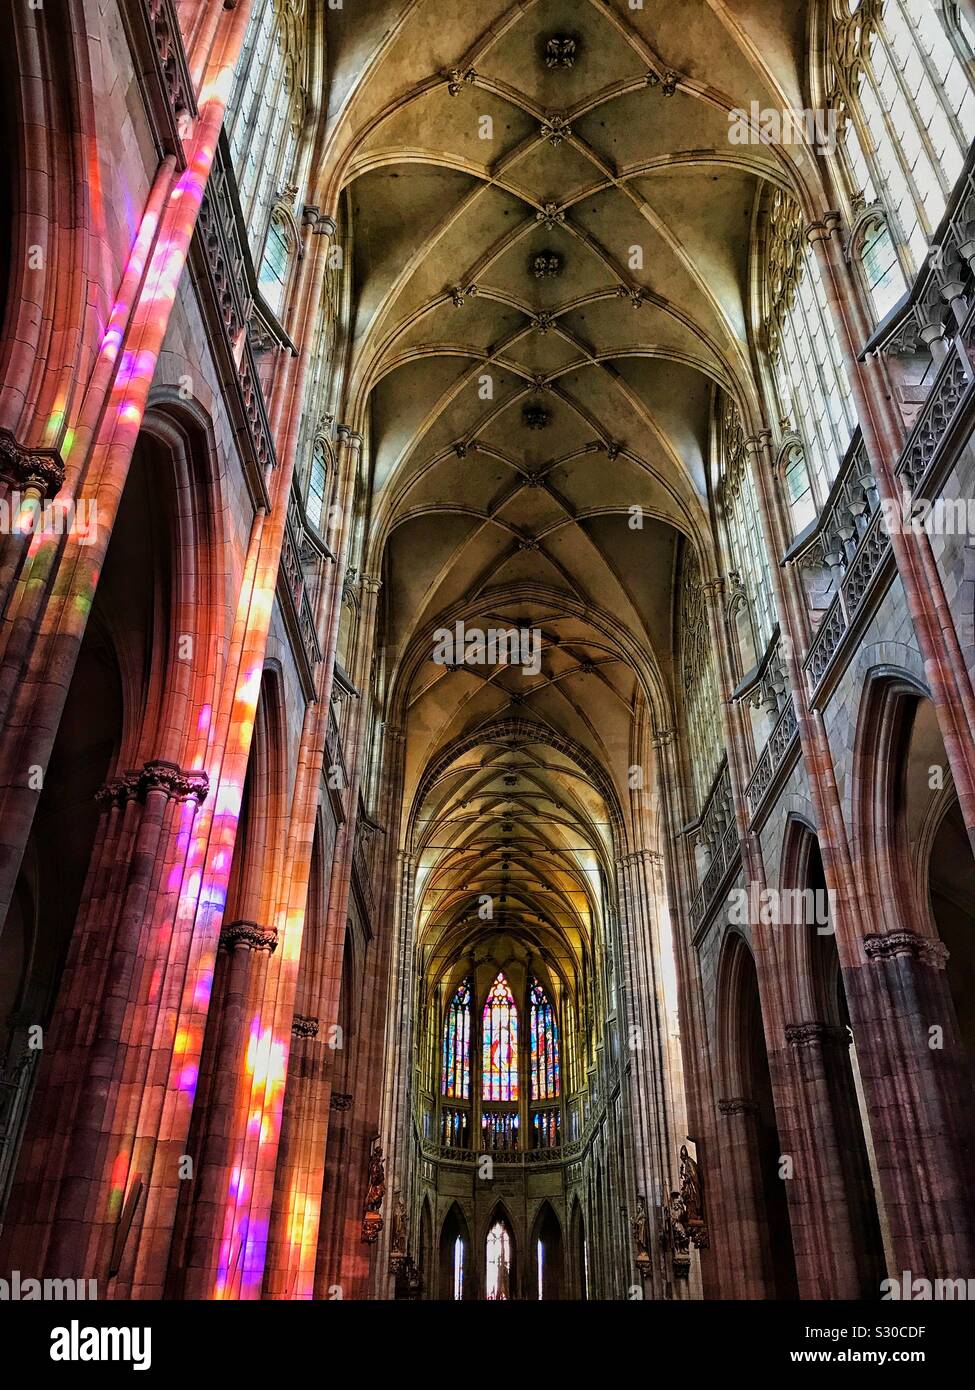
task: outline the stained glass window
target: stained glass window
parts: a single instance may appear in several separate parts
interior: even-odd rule
[[[517,1054],[518,1044],[518,1028],[517,1009],[509,986],[503,974],[499,973],[487,996],[482,1019],[483,1043],[483,1077],[482,1096],[484,1100],[501,1101],[515,1101],[519,1099]]]
[[[470,1098],[470,1045],[471,1023],[471,991],[469,982],[465,981],[458,986],[448,1007],[444,1028],[442,1086],[442,1094],[450,1098],[466,1100]]]
[[[531,1099],[536,1100],[548,1100],[557,1098],[560,1093],[560,1070],[558,1033],[554,1011],[543,987],[537,979],[533,979],[530,996],[530,1045]]]
[[[487,1239],[487,1265],[486,1296],[488,1300],[508,1300],[510,1296],[511,1242],[509,1231],[503,1221],[497,1220],[489,1232]]]

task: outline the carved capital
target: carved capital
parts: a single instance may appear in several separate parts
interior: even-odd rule
[[[733,1097],[735,1098],[718,1099],[717,1104],[718,1113],[724,1116],[751,1115],[757,1113],[757,1107],[754,1101],[741,1097]]]
[[[943,970],[949,957],[949,952],[942,942],[905,929],[882,934],[869,934],[862,940],[867,959],[877,962],[884,962],[900,956],[907,956],[937,970]]]
[[[198,805],[204,801],[209,789],[208,775],[202,770],[184,772],[177,764],[162,760],[152,760],[146,763],[139,778],[140,790],[143,795],[150,790],[161,790],[171,797],[180,800],[195,799]]]
[[[828,1024],[821,1021],[813,1020],[799,1023],[790,1023],[785,1026],[785,1037],[788,1044],[793,1048],[805,1047],[815,1044],[822,1046],[831,1045],[848,1047],[851,1042],[851,1036],[848,1030],[841,1026]]]
[[[349,426],[341,423],[336,426],[336,436],[340,444],[344,444],[348,447],[358,449],[361,445],[363,441],[363,435]]]
[[[838,211],[830,211],[825,213],[822,219],[812,221],[805,227],[805,237],[811,245],[819,241],[828,241],[839,228],[842,220]]]
[[[318,1018],[295,1013],[292,1024],[292,1032],[295,1037],[310,1038],[317,1036],[319,1029],[319,1020]]]
[[[352,1093],[332,1093],[330,1100],[330,1108],[337,1111],[348,1111],[352,1109],[354,1099]]]
[[[224,926],[220,934],[220,945],[230,951],[242,945],[252,950],[265,950],[273,954],[277,945],[277,928],[261,928],[254,922],[240,920]]]
[[[20,445],[9,431],[3,429],[0,433],[0,472],[10,477],[20,489],[35,489],[42,498],[49,499],[54,497],[64,483],[65,469],[58,452],[54,450],[30,449]]]

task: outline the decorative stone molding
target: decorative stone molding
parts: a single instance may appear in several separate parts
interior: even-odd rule
[[[558,147],[563,141],[571,137],[572,132],[570,123],[561,114],[553,114],[540,124],[540,136],[554,147]]]
[[[790,1046],[795,1048],[811,1046],[813,1044],[850,1046],[852,1039],[849,1030],[841,1026],[814,1020],[798,1023],[793,1023],[785,1025],[785,1039]]]
[[[245,946],[253,950],[265,950],[273,954],[277,945],[277,928],[260,928],[256,922],[240,920],[224,926],[220,934],[219,943],[224,949],[232,950],[239,946]]]
[[[742,1097],[723,1098],[717,1101],[717,1107],[718,1113],[724,1116],[753,1115],[757,1113],[757,1107],[754,1101]]]
[[[170,797],[181,801],[193,799],[201,806],[209,791],[208,775],[203,770],[184,772],[177,764],[162,760],[152,760],[144,765],[143,769],[127,771],[120,777],[106,782],[95,794],[96,803],[102,807],[112,804],[119,806],[130,800],[144,800],[147,791],[164,790]]]
[[[533,330],[544,336],[556,325],[556,318],[554,314],[550,313],[543,313],[532,316],[530,323]]]
[[[310,1038],[317,1036],[319,1029],[319,1018],[295,1014],[292,1023],[292,1033],[295,1037]]]
[[[574,64],[578,46],[578,42],[574,37],[561,35],[552,35],[545,44],[544,59],[546,67],[550,69],[565,68],[572,68]]]
[[[907,929],[881,934],[869,934],[862,940],[867,959],[877,962],[884,962],[900,956],[908,956],[936,970],[943,970],[949,957],[949,952],[942,942]]]
[[[30,449],[20,445],[9,431],[3,429],[0,433],[0,473],[8,477],[21,489],[36,489],[42,498],[51,499],[57,494],[64,482],[65,468],[57,451]]]
[[[639,287],[631,287],[621,283],[616,287],[616,293],[618,297],[629,300],[633,308],[640,309],[648,297],[647,291]]]
[[[536,212],[535,220],[549,228],[565,225],[565,211],[557,202],[548,201],[543,204],[541,209]]]
[[[453,98],[460,93],[464,85],[472,85],[477,77],[476,71],[473,67],[465,69],[455,68],[448,69],[444,74],[444,78],[447,83],[448,94]]]
[[[459,284],[452,287],[449,292],[451,301],[456,308],[460,308],[464,306],[468,298],[476,297],[478,289],[476,284],[470,283],[466,287]]]
[[[558,276],[563,268],[563,259],[557,252],[546,250],[535,254],[529,259],[529,271],[536,278],[553,278]]]
[[[353,1106],[354,1096],[350,1093],[332,1093],[330,1100],[330,1109],[341,1112],[350,1111]]]
[[[680,76],[675,70],[669,69],[665,72],[662,81],[662,94],[667,97],[672,97],[676,92]]]

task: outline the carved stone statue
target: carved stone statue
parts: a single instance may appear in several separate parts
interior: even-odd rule
[[[686,1222],[686,1210],[683,1198],[679,1192],[673,1190],[664,1208],[664,1242],[672,1251],[672,1265],[676,1278],[688,1278],[690,1259],[689,1249],[690,1237]]]
[[[385,1193],[385,1170],[382,1146],[378,1142],[370,1157],[369,1163],[367,1191],[365,1200],[362,1227],[362,1240],[368,1243],[374,1243],[383,1228],[381,1209]]]
[[[637,1250],[636,1263],[641,1272],[646,1272],[649,1268],[651,1262],[650,1251],[650,1225],[645,1200],[641,1195],[637,1199],[636,1213],[631,1221],[631,1227]]]
[[[408,1215],[406,1205],[398,1195],[393,1220],[391,1243],[391,1250],[398,1254],[405,1254],[407,1247],[407,1227]]]
[[[686,1215],[686,1223],[689,1234],[695,1248],[702,1249],[710,1248],[704,1208],[702,1184],[698,1165],[690,1155],[686,1145],[682,1145],[680,1151],[680,1166],[679,1170],[680,1194]]]

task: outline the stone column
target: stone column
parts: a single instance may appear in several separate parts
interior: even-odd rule
[[[183,1271],[181,1297],[192,1299],[256,1296],[248,1287],[256,1253],[263,1254],[267,1231],[250,1226],[248,1176],[254,1167],[242,1162],[241,1150],[257,1141],[263,1120],[263,1102],[271,1065],[267,1041],[261,1034],[262,1008],[270,959],[277,946],[277,931],[242,919],[226,925],[221,932],[218,971],[223,978],[211,1002],[211,1023],[216,1032],[211,1071],[198,1098],[203,1113],[190,1228]]]

